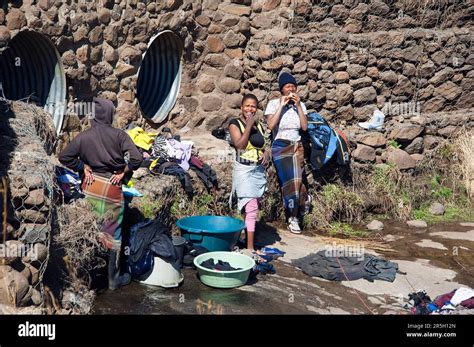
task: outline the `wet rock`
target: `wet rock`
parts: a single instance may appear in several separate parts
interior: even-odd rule
[[[388,234],[384,236],[383,239],[386,242],[394,242],[398,240],[403,238],[404,237],[400,235],[396,235]]]
[[[429,210],[431,214],[436,215],[443,215],[445,212],[445,208],[443,204],[436,202],[430,206],[430,210]]]
[[[387,162],[392,163],[394,163],[401,170],[411,169],[416,167],[416,162],[408,153],[403,150],[394,148],[390,148],[387,154]]]
[[[407,221],[407,225],[411,228],[427,228],[427,226],[428,226],[426,222],[422,220],[409,220],[411,221]]]
[[[352,153],[353,158],[358,161],[365,162],[374,162],[376,158],[376,154],[374,149],[371,147],[365,145],[359,144],[358,143],[357,147]]]
[[[383,223],[377,220],[373,220],[368,224],[366,226],[367,229],[373,231],[378,231],[383,230],[384,226]]]

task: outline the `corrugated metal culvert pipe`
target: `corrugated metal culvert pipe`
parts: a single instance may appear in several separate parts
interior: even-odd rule
[[[171,31],[167,30],[159,33],[151,38],[144,56],[138,73],[137,88],[136,96],[144,116],[156,123],[160,123],[164,120],[175,104],[179,91],[181,79],[183,46],[180,37]]]
[[[58,52],[53,43],[46,36],[34,31],[26,30],[20,32],[10,40],[8,47],[0,56],[0,80],[6,98],[12,100],[19,100],[28,98],[44,108],[48,112],[52,115],[57,133],[60,132],[66,107],[66,81],[64,69]]]

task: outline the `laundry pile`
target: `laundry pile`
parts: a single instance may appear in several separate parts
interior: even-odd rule
[[[469,309],[474,309],[474,290],[467,287],[462,287],[448,293],[440,295],[433,300],[428,295],[425,291],[420,291],[409,294],[409,304],[405,304],[405,309],[409,310],[412,314],[417,315],[440,314],[452,314],[461,307]]]
[[[161,174],[169,175],[178,177],[186,193],[191,197],[194,192],[191,177],[187,171],[193,170],[202,181],[208,190],[214,188],[218,188],[217,176],[214,170],[200,159],[191,141],[181,140],[179,135],[173,136],[168,128],[164,128],[161,134],[148,133],[138,126],[126,131],[142,154],[144,159],[142,166],[147,167],[151,173],[156,175]]]
[[[257,251],[246,249],[241,250],[237,249],[235,251],[246,255],[254,259],[256,264],[252,270],[251,277],[254,277],[258,274],[266,275],[267,274],[275,274],[276,270],[273,264],[270,262],[284,256],[285,252],[280,250],[277,248],[264,247]]]
[[[306,274],[313,277],[320,277],[325,279],[334,281],[355,280],[363,278],[371,282],[375,280],[383,280],[393,282],[398,271],[398,264],[385,260],[369,254],[363,254],[356,256],[337,256],[326,250],[311,254],[299,259],[293,260],[292,263]]]

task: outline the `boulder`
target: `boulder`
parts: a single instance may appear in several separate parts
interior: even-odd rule
[[[390,139],[395,139],[398,141],[411,141],[413,140],[423,132],[424,127],[419,125],[411,124],[399,124],[392,130],[389,136]]]
[[[338,105],[341,106],[347,104],[352,99],[353,95],[352,89],[350,85],[346,84],[341,84],[336,86],[336,90],[335,95]]]
[[[411,228],[427,228],[427,223],[425,221],[421,220],[409,220],[411,221],[407,221],[407,225]]]
[[[216,95],[207,95],[209,96],[205,96],[202,98],[201,107],[204,111],[208,112],[217,111],[221,108],[222,104],[222,98]]]
[[[403,150],[394,148],[390,148],[387,154],[387,162],[392,163],[394,163],[401,170],[403,170],[412,169],[416,167],[416,162],[408,153]]]
[[[368,224],[366,226],[367,229],[371,231],[379,231],[383,230],[384,226],[385,225],[381,222],[377,220],[373,220]]]
[[[214,53],[218,53],[223,52],[225,47],[222,41],[219,37],[210,35],[207,39],[206,41],[209,52]]]
[[[354,103],[359,104],[371,102],[375,100],[377,95],[376,90],[372,87],[367,87],[358,90],[354,92]]]
[[[365,162],[373,162],[375,161],[376,155],[375,150],[371,147],[365,145],[359,144],[358,143],[357,147],[352,153],[353,158],[358,161]]]
[[[240,90],[240,81],[237,80],[232,78],[224,77],[226,78],[222,78],[219,82],[219,89],[223,92],[227,94],[231,94],[235,92],[239,92]]]
[[[376,148],[377,147],[382,147],[386,145],[386,140],[383,134],[382,134],[378,132],[371,132],[369,133],[360,135],[357,139],[357,141],[368,146]]]
[[[423,138],[421,137],[416,137],[405,149],[405,151],[410,154],[417,154],[422,153],[423,149]]]
[[[429,210],[431,214],[436,215],[443,215],[445,212],[445,208],[443,204],[436,202],[430,206],[430,210]]]

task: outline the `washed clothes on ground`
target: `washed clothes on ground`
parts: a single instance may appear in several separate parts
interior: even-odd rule
[[[293,260],[292,263],[306,274],[313,277],[321,277],[330,280],[340,281],[345,280],[356,280],[362,278],[372,281],[378,279],[393,282],[398,270],[398,264],[367,254],[362,255],[359,257],[345,257],[327,256],[325,250],[299,259]]]

